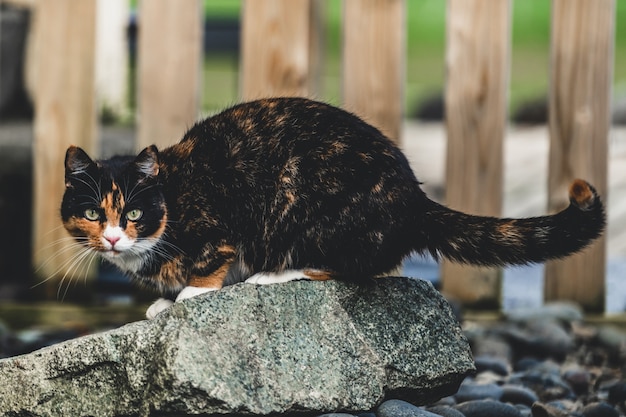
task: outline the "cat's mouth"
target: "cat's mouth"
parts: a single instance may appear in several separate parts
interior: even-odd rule
[[[121,256],[124,252],[123,250],[107,248],[102,248],[98,251],[103,255],[109,257],[114,257]]]

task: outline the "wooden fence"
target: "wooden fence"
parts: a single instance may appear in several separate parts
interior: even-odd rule
[[[497,215],[501,214],[503,166],[502,147],[506,123],[511,41],[511,0],[447,0],[446,105],[448,142],[447,161],[447,203],[454,208],[479,214]],[[35,125],[35,263],[45,277],[63,266],[64,260],[50,252],[61,252],[55,242],[65,236],[58,223],[57,209],[63,190],[63,154],[67,144],[78,144],[93,152],[96,148],[96,99],[94,95],[94,40],[97,0],[46,0],[38,3],[39,14],[47,18],[40,20]],[[550,78],[550,135],[549,210],[556,210],[566,204],[566,187],[575,176],[589,179],[605,197],[607,192],[607,143],[612,72],[615,1],[553,0]],[[154,143],[162,146],[176,141],[197,117],[201,76],[201,1],[153,0],[141,2],[137,106],[138,148]],[[395,140],[400,140],[406,55],[405,0],[343,0],[342,94],[344,107],[366,118]],[[242,41],[240,67],[240,99],[274,95],[315,96],[322,49],[319,41],[323,4],[320,0],[247,0],[242,7]],[[587,251],[567,260],[549,263],[546,275],[545,298],[578,300],[588,311],[600,312],[604,310],[605,243],[603,239]],[[443,291],[471,305],[498,306],[501,295],[498,271],[443,265]]]

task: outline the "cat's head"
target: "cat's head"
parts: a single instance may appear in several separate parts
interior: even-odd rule
[[[62,202],[61,213],[64,226],[78,242],[99,253],[105,258],[125,269],[132,270],[135,262],[152,249],[164,233],[167,221],[167,212],[158,177],[159,170],[157,149],[153,146],[146,148],[136,157],[116,157],[102,161],[93,161],[80,147],[72,146],[66,151],[65,166],[65,191]]]

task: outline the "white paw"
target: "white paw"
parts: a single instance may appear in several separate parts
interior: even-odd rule
[[[279,283],[283,283],[296,280],[308,279],[306,275],[300,270],[286,270],[280,273],[268,272],[262,272],[255,274],[246,280],[245,283],[255,284],[260,285],[266,285]]]
[[[176,298],[176,302],[178,302],[185,299],[190,298],[209,292],[218,290],[215,288],[207,288],[199,287],[187,286],[178,294]]]
[[[173,303],[172,301],[164,298],[159,298],[147,309],[146,314],[146,318],[150,320],[155,318],[158,314],[170,307]]]

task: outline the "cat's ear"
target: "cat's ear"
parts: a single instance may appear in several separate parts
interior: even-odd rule
[[[91,165],[95,164],[92,159],[88,156],[86,152],[79,147],[72,145],[67,149],[65,159],[65,173],[66,177],[79,174],[86,171]]]
[[[139,173],[147,177],[152,177],[157,176],[159,172],[158,155],[158,150],[155,145],[151,145],[144,149],[136,158],[134,162],[137,168]]]

